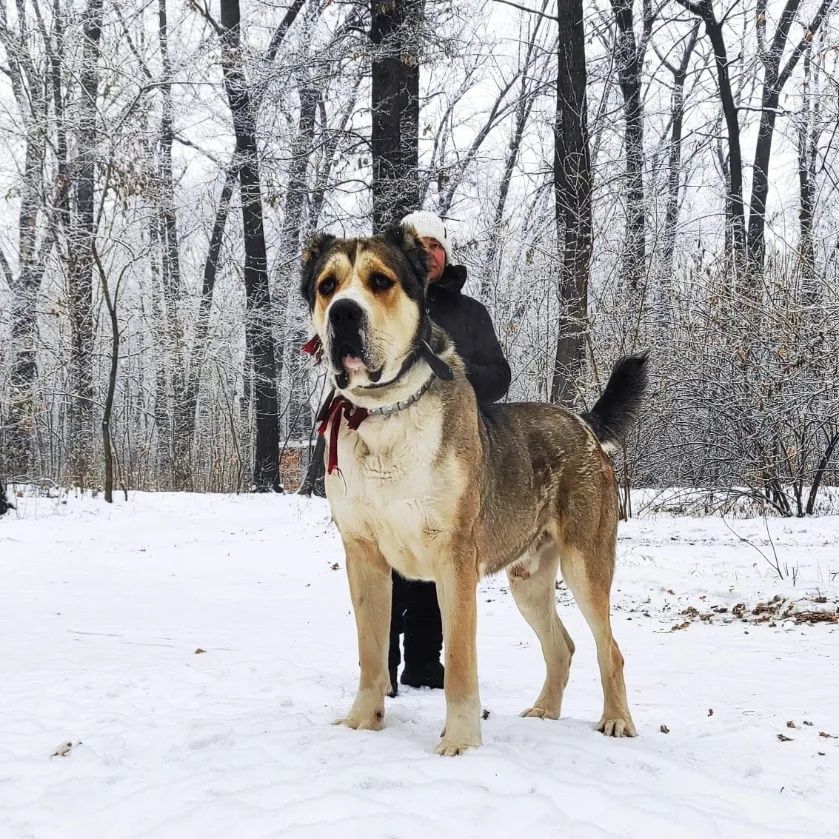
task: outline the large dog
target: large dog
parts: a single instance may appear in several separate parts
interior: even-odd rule
[[[618,507],[613,469],[605,451],[621,439],[634,419],[646,382],[646,356],[630,356],[619,361],[601,398],[590,413],[580,416],[555,405],[524,403],[479,408],[460,359],[447,335],[429,321],[424,305],[426,269],[424,253],[411,233],[397,227],[381,236],[349,240],[321,234],[309,243],[303,259],[301,289],[309,306],[320,352],[337,386],[321,417],[321,432],[328,437],[326,493],[342,538],[358,636],[360,680],[355,702],[341,723],[356,729],[380,729],[384,721],[384,698],[390,687],[387,667],[392,567],[408,578],[436,581],[444,627],[446,721],[437,753],[451,756],[481,744],[476,642],[476,588],[480,577],[506,568],[515,602],[541,642],[547,671],[542,691],[523,715],[558,719],[574,646],[555,609],[555,582],[559,568],[595,637],[605,703],[597,729],[615,737],[635,735],[623,678],[623,658],[611,631],[609,598],[614,566]]]

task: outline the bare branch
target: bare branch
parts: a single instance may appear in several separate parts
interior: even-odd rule
[[[11,289],[13,282],[13,274],[9,263],[1,246],[0,249],[0,270],[1,270],[9,288]]]
[[[266,61],[271,62],[274,60],[281,45],[289,29],[294,22],[306,0],[294,0],[291,6],[287,9],[286,14],[274,33],[265,54]]]
[[[546,13],[546,12],[524,6],[510,1],[512,0],[494,0],[492,1],[515,8],[526,13],[546,18],[553,21],[557,21],[557,16]]]
[[[778,84],[778,89],[782,88],[792,73],[807,45],[812,39],[818,31],[832,5],[833,0],[823,0],[819,9],[783,69],[779,75]]]

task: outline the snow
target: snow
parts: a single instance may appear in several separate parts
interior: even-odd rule
[[[591,729],[602,708],[592,637],[563,587],[557,592],[561,615],[577,645],[561,721],[518,718],[542,686],[543,664],[537,642],[512,603],[503,575],[483,582],[479,594],[479,655],[484,747],[450,760],[433,754],[443,717],[442,692],[405,689],[389,704],[382,732],[356,732],[329,724],[351,704],[357,677],[355,634],[340,545],[324,501],[292,497],[135,494],[110,506],[95,498],[18,498],[18,509],[0,519],[0,662],[0,837],[492,837],[839,836],[839,739],[839,714],[838,625],[750,615],[754,606],[779,594],[796,611],[835,611],[839,593],[839,516],[808,520],[643,517],[621,525],[613,627],[626,659],[629,698],[640,737],[611,741]],[[781,581],[768,563],[776,555],[789,577]],[[64,756],[51,756],[65,743],[73,744]]]

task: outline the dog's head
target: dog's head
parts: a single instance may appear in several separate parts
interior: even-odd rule
[[[402,363],[415,346],[424,323],[424,304],[427,281],[427,270],[424,252],[413,234],[398,226],[381,235],[367,238],[341,239],[325,234],[314,236],[307,245],[302,260],[301,291],[308,304],[314,328],[323,346],[325,360],[330,366],[341,390],[388,380],[397,374]]]

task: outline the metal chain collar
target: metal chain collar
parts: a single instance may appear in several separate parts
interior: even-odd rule
[[[408,407],[416,402],[428,391],[436,377],[433,371],[429,378],[416,393],[406,399],[392,405],[384,406],[367,410],[369,415],[381,415],[385,416],[393,414]]]

